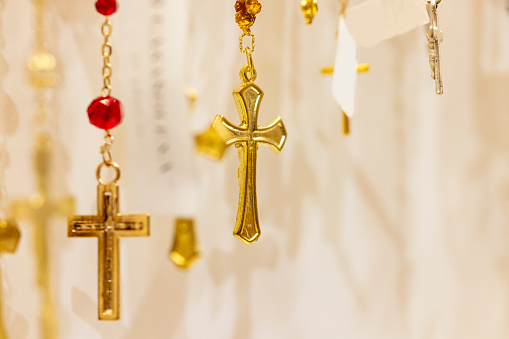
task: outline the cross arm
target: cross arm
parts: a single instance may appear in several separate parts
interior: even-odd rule
[[[75,217],[68,219],[68,237],[99,237],[100,233],[105,230],[103,217],[102,219],[97,216],[75,216]]]
[[[115,218],[116,225],[115,228],[115,235],[122,237],[148,237],[150,234],[150,217],[148,214],[138,215],[126,215],[118,214]]]
[[[237,126],[232,123],[222,115],[217,115],[213,121],[211,128],[216,131],[225,144],[229,146],[236,143],[240,141],[245,141],[247,138],[246,134],[247,132],[247,126],[243,125]]]
[[[282,149],[286,140],[287,134],[286,129],[282,120],[281,117],[277,117],[268,125],[259,127],[254,133],[254,140],[260,143],[264,143],[276,153],[279,153]]]

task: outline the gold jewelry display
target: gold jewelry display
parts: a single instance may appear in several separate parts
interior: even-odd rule
[[[48,232],[51,220],[57,216],[66,218],[74,214],[74,199],[70,196],[57,199],[51,198],[51,162],[52,144],[50,134],[51,128],[48,124],[50,111],[47,106],[48,96],[53,88],[57,86],[60,77],[56,74],[57,61],[55,56],[48,51],[46,40],[45,21],[47,0],[32,0],[35,11],[35,53],[27,62],[30,83],[34,89],[36,100],[36,111],[33,118],[36,131],[34,153],[34,164],[37,187],[36,193],[32,195],[28,201],[16,201],[11,206],[11,212],[14,217],[20,220],[25,219],[34,226],[34,244],[37,272],[37,282],[42,298],[42,305],[40,311],[40,319],[41,339],[58,339],[56,313],[54,309],[51,288],[50,270],[48,254]]]
[[[440,4],[441,0],[427,0],[426,4],[430,21],[427,36],[428,46],[430,50],[429,62],[431,69],[431,76],[435,81],[435,88],[436,94],[441,95],[443,94],[443,86],[441,68],[441,60],[440,45],[443,40],[443,33],[439,30],[438,11],[438,4]]]
[[[307,24],[310,25],[312,22],[318,10],[318,0],[301,0],[301,8],[305,19]]]
[[[250,29],[254,23],[256,16],[261,10],[261,4],[256,0],[238,0],[235,5],[236,15],[236,20],[243,32],[239,39],[240,51],[246,55],[248,61],[240,70],[241,85],[234,90],[233,94],[241,122],[238,126],[230,122],[222,115],[216,116],[212,124],[211,128],[226,147],[233,145],[237,148],[240,164],[238,175],[240,190],[239,202],[236,223],[233,235],[245,243],[250,245],[260,237],[260,229],[258,217],[256,186],[256,163],[258,144],[264,144],[277,153],[281,151],[286,140],[287,134],[285,127],[279,116],[266,126],[258,126],[258,117],[260,106],[264,93],[255,83],[257,75],[252,56],[255,48],[255,38]],[[251,47],[243,47],[243,40],[246,36],[251,39]]]
[[[98,0],[95,5],[98,12],[106,17],[101,29],[104,38],[104,43],[101,49],[103,57],[103,81],[102,96],[93,100],[88,109],[88,114],[91,124],[106,131],[101,150],[103,160],[96,170],[96,177],[98,181],[97,194],[97,215],[81,216],[75,216],[68,221],[68,237],[98,237],[98,280],[99,320],[119,320],[120,313],[119,237],[148,237],[150,232],[150,218],[149,214],[137,215],[128,215],[120,214],[119,193],[120,166],[112,160],[110,150],[114,140],[109,130],[121,123],[122,113],[120,101],[111,96],[111,80],[112,70],[110,59],[112,52],[112,46],[109,40],[113,29],[108,17],[117,11],[117,0]],[[114,178],[111,182],[102,178],[102,169],[108,169],[114,172]]]

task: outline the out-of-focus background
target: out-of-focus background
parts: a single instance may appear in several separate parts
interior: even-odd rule
[[[319,68],[333,64],[339,4],[334,0],[319,0],[320,9],[312,26],[306,26],[298,0],[262,1],[263,9],[255,22],[257,83],[265,92],[259,119],[261,125],[281,114],[288,131],[288,141],[279,156],[260,146],[258,162],[258,196],[262,239],[248,247],[232,237],[238,199],[237,160],[235,149],[229,149],[223,161],[215,162],[194,154],[193,135],[207,127],[217,113],[239,122],[231,92],[241,82],[237,75],[246,58],[237,50],[240,30],[234,21],[234,0],[122,1],[113,19],[113,94],[125,104],[125,122],[117,129],[113,155],[122,167],[120,196],[123,213],[152,212],[152,237],[121,239],[122,319],[117,322],[97,322],[97,240],[67,238],[65,219],[55,218],[48,229],[52,287],[61,339],[307,339],[316,338],[331,339],[500,339],[509,337],[509,94],[509,17],[504,0],[443,0],[439,7],[442,32],[444,96],[436,96],[429,70],[426,25],[359,53],[359,61],[370,63],[372,71],[358,76],[357,107],[350,137],[343,136],[340,110],[331,95],[331,76],[322,75]],[[102,16],[96,13],[93,0],[48,0],[48,47],[58,57],[61,82],[51,98],[51,131],[55,146],[52,164],[52,196],[75,195],[78,215],[96,212],[95,168],[99,163],[102,132],[89,124],[85,110],[92,99],[100,95],[102,58],[100,53]],[[26,59],[34,52],[32,1],[0,0],[1,162],[4,210],[12,200],[30,197],[36,187],[32,162],[35,100],[25,69]],[[20,220],[22,238],[16,255],[5,254],[0,258],[3,318],[10,339],[40,339],[38,313],[41,300],[37,287],[32,224]],[[202,258],[187,272],[177,269],[168,258],[176,217],[195,217]],[[191,111],[184,91],[191,87],[199,93],[195,108]]]

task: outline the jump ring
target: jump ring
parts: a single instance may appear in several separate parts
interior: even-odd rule
[[[101,185],[113,184],[117,182],[120,178],[120,169],[119,165],[115,162],[111,161],[105,161],[100,164],[97,168],[96,173],[96,177],[98,181]],[[107,182],[102,179],[101,174],[101,170],[105,167],[112,167],[115,171],[115,177],[111,182]]]

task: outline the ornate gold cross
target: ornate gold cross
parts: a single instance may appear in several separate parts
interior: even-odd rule
[[[68,237],[98,237],[98,278],[99,320],[117,320],[121,317],[119,313],[120,303],[119,250],[119,237],[148,237],[150,232],[150,215],[124,215],[119,213],[119,187],[116,182],[119,176],[117,171],[117,179],[110,183],[105,183],[100,180],[97,197],[98,215],[84,216],[76,216],[68,221]],[[102,163],[107,166],[113,166],[118,170],[116,163]],[[100,165],[98,172],[102,169]]]
[[[12,220],[0,220],[0,252],[15,253],[20,237],[20,233],[16,223]],[[3,324],[2,308],[0,304],[0,339],[4,339],[7,338],[5,330]]]
[[[264,144],[277,153],[283,148],[287,135],[285,127],[279,116],[266,126],[258,126],[257,124],[260,104],[264,93],[254,82],[257,73],[246,64],[241,71],[242,84],[234,90],[233,94],[241,122],[238,127],[221,115],[216,116],[211,127],[221,138],[227,146],[234,145],[238,150],[240,165],[238,173],[240,192],[238,210],[234,236],[246,243],[250,244],[258,239],[260,235],[257,206],[256,183],[256,163],[258,144]],[[246,74],[251,71],[251,78]]]
[[[71,197],[64,197],[60,199],[50,200],[49,179],[50,155],[50,144],[47,135],[40,135],[37,140],[36,144],[34,164],[35,165],[37,185],[37,192],[27,201],[18,201],[13,203],[11,207],[12,215],[16,218],[20,220],[24,219],[29,221],[34,227],[35,252],[38,270],[37,275],[37,282],[42,295],[42,304],[40,317],[43,339],[53,339],[57,338],[57,329],[55,316],[52,303],[51,290],[51,285],[49,275],[49,262],[47,244],[47,234],[49,223],[54,216],[68,217],[74,214],[74,199]]]

